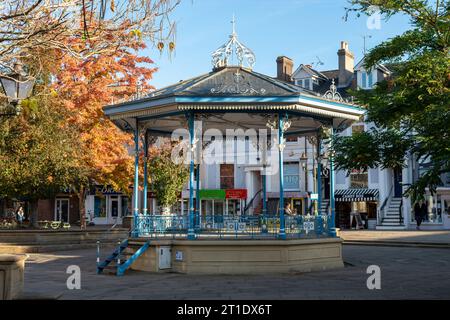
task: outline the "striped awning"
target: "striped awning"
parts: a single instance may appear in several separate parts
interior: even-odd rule
[[[379,190],[377,189],[337,189],[339,190],[335,190],[335,201],[342,202],[347,202],[368,201],[378,201],[379,195]]]

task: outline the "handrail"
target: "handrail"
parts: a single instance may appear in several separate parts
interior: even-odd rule
[[[253,197],[244,208],[244,209],[243,213],[245,214],[251,206],[253,204],[254,200],[259,194],[260,193],[261,193],[263,189],[259,189],[261,190],[257,191]]]
[[[377,224],[381,224],[383,220],[384,215],[384,211],[386,206],[391,198],[391,196],[393,192],[394,185],[391,185],[390,191],[389,192],[387,196],[384,200],[381,206],[378,210],[377,219]],[[381,217],[381,213],[383,213],[383,217]]]
[[[393,189],[394,185],[392,185],[389,192],[388,196],[385,198],[383,203],[381,207],[380,206],[380,211],[383,211],[385,206],[386,206],[388,201],[391,197],[391,196]]]
[[[403,202],[403,198],[401,198],[401,200],[399,210],[399,220],[400,224],[403,224],[403,217],[402,212]]]

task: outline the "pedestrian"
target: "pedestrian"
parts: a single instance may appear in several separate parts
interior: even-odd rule
[[[285,214],[290,215],[292,215],[293,214],[290,206],[290,203],[288,203],[285,207]]]
[[[420,213],[422,221],[425,221],[427,217],[428,210],[427,209],[427,205],[425,201],[423,201],[420,208]]]
[[[416,229],[419,230],[420,230],[420,226],[422,222],[423,219],[422,210],[423,201],[421,200],[420,199],[417,203],[417,200],[414,206],[414,211],[416,223],[417,224]]]
[[[24,211],[22,206],[19,206],[19,207],[16,213],[16,219],[19,223],[21,225],[23,221],[24,217]]]

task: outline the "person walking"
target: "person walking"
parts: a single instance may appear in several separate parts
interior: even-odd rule
[[[417,224],[416,229],[419,230],[420,230],[420,226],[422,222],[423,218],[422,209],[423,202],[424,201],[420,200],[419,201],[415,203],[414,207],[414,211],[416,223]]]
[[[423,201],[420,208],[421,208],[420,213],[422,222],[426,220],[428,211],[427,209],[427,205],[425,201]]]

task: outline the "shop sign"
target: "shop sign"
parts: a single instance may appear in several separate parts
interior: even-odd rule
[[[204,190],[199,190],[199,197],[202,199],[225,199],[226,192],[222,189],[202,189]]]
[[[247,197],[247,189],[227,189],[226,192],[226,199],[246,199]]]

